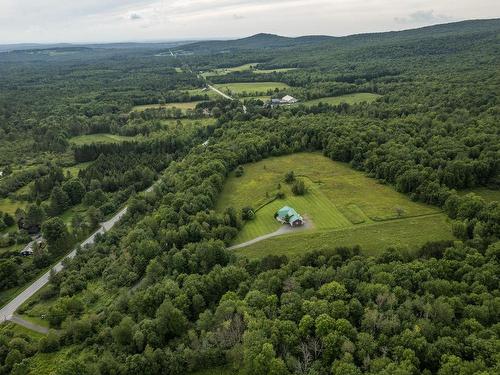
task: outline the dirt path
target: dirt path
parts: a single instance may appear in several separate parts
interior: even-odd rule
[[[313,224],[310,220],[306,220],[303,226],[299,227],[291,227],[288,225],[284,225],[274,232],[264,235],[255,238],[246,242],[229,247],[228,250],[234,250],[246,247],[256,243],[264,240],[282,235],[287,234],[295,233],[311,229],[313,228]]]

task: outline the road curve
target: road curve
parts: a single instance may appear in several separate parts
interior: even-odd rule
[[[63,267],[62,261],[67,258],[74,258],[77,251],[75,247],[68,255],[30,285],[0,310],[0,322],[7,320],[11,320],[15,311],[26,301],[48,283],[51,271],[60,272]],[[113,227],[127,212],[127,206],[109,220],[101,224],[98,230],[79,245],[82,247],[93,244],[97,235],[105,233]]]

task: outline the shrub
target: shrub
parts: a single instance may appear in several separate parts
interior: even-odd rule
[[[290,171],[285,174],[285,182],[289,184],[295,181],[295,176],[293,171]]]
[[[292,189],[293,194],[299,196],[304,195],[306,191],[306,189],[304,181],[300,180],[296,180],[293,184]]]
[[[235,171],[235,176],[237,177],[241,177],[244,173],[244,168],[242,166],[238,166]]]

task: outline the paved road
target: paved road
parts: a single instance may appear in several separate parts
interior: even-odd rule
[[[51,270],[57,273],[61,271],[63,267],[62,260],[61,260],[50,270],[48,271],[30,285],[22,292],[0,310],[0,322],[7,320],[13,320],[12,318],[15,311],[27,300],[48,283]],[[127,212],[127,207],[125,207],[112,218],[106,222],[102,223],[97,231],[81,243],[81,247],[93,244],[97,235],[105,233],[115,225]],[[76,254],[76,248],[68,254],[65,258],[73,258]]]

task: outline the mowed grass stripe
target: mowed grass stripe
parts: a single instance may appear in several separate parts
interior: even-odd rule
[[[236,250],[236,253],[252,258],[259,258],[270,254],[275,255],[299,256],[307,252],[315,250],[328,250],[343,246],[351,246],[360,245],[364,254],[375,255],[390,247],[411,251],[415,250],[430,241],[451,240],[455,239],[452,234],[450,220],[443,214],[432,214],[428,216],[409,218],[356,226],[334,230],[309,231],[286,235],[265,240],[244,248]]]
[[[285,205],[291,206],[307,219],[311,221],[315,229],[338,228],[348,227],[352,225],[330,200],[321,192],[317,185],[305,179],[305,181],[308,191],[304,196],[294,196],[289,190],[287,185],[287,194],[285,198],[276,200],[259,210],[256,215],[256,219],[247,223],[240,232],[234,242],[236,244],[242,243],[257,237],[276,231],[281,225],[274,218],[275,212]]]

